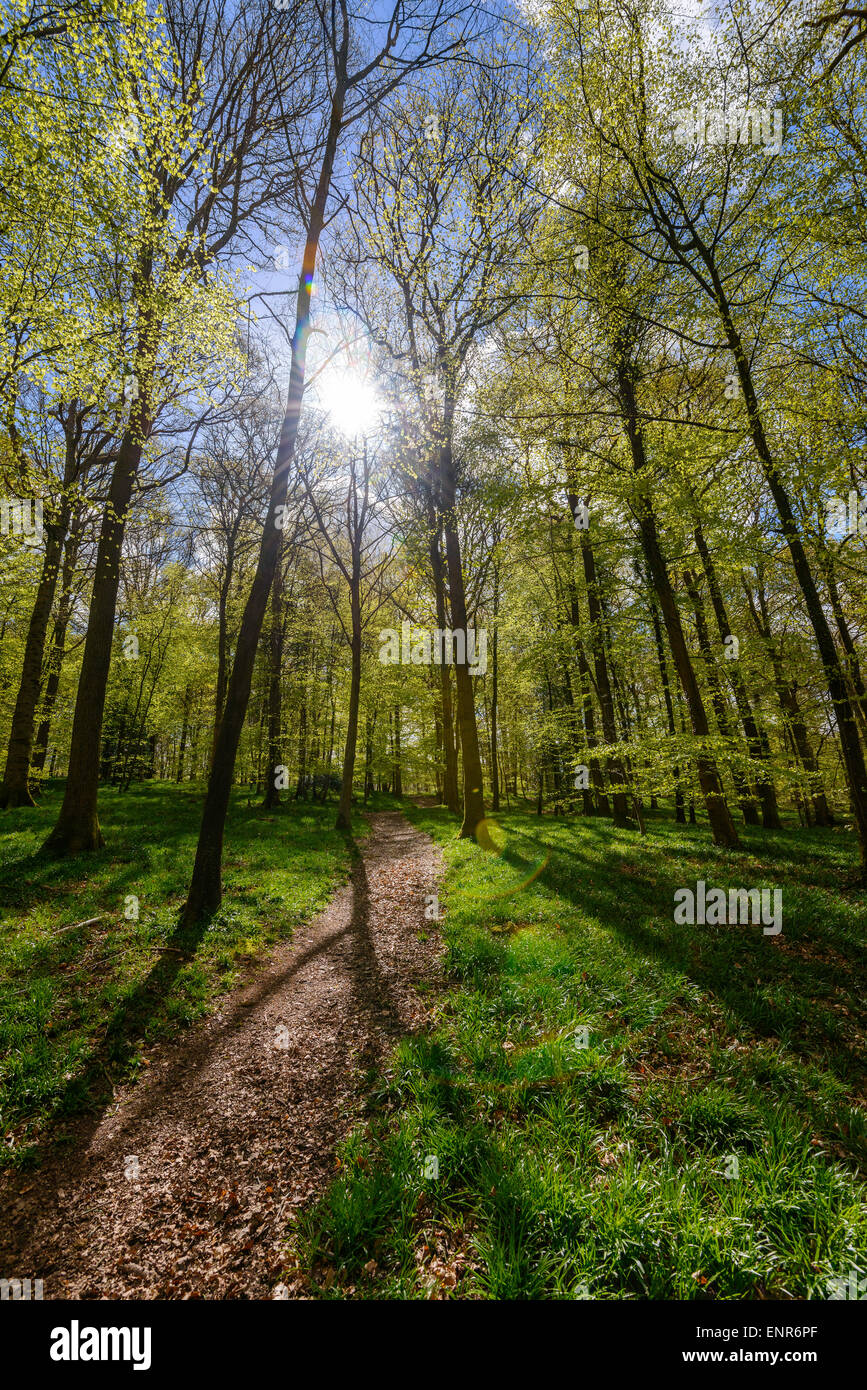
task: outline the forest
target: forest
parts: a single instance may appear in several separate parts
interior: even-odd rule
[[[0,1272],[4,1296],[93,1299],[843,1300],[867,1298],[867,993],[867,313],[867,12],[833,0],[491,0],[0,0]]]

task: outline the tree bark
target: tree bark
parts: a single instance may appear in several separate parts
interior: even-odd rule
[[[854,696],[853,706],[856,714],[860,718],[862,733],[867,739],[867,696],[855,643],[845,616],[837,582],[833,557],[825,550],[820,557],[836,626],[847,658],[848,668],[847,674],[850,680]]]
[[[611,746],[618,742],[613,696],[604,641],[604,620],[594,554],[588,530],[581,530],[580,535],[580,547],[586,585],[590,630],[590,644],[593,657],[596,685],[599,701],[604,740]],[[621,760],[614,756],[607,758],[612,790],[613,824],[620,828],[635,828],[628,812],[628,797],[626,789],[626,779]],[[570,510],[574,512],[579,499],[569,493]]]
[[[733,660],[729,665],[729,677],[750,754],[753,759],[769,765],[770,751],[766,735],[758,726],[744,681]],[[720,638],[724,642],[732,633],[729,617],[721,592],[714,563],[708,547],[701,524],[696,522],[694,536],[706,578]],[[761,806],[762,822],[764,829],[780,829],[781,825],[775,788],[769,772],[756,777],[756,788]]]
[[[458,703],[458,715],[464,782],[463,819],[460,831],[461,838],[475,838],[478,828],[485,817],[481,765],[472,682],[465,653],[464,662],[456,661],[455,668]],[[467,637],[467,614],[460,544],[455,513],[456,484],[449,422],[447,442],[439,450],[439,476],[452,623],[455,631],[463,631]]]
[[[232,531],[227,538],[226,569],[219,587],[218,598],[217,664],[214,715],[211,743],[211,756],[213,760],[224,705],[228,659],[228,602],[234,570],[235,544],[236,532]]]
[[[499,568],[494,566],[494,596],[493,607],[494,627],[491,644],[492,660],[492,682],[490,728],[491,788],[491,805],[494,812],[500,809],[497,724],[498,708],[498,622],[499,600]]]
[[[638,498],[638,514],[642,547],[651,581],[656,593],[678,677],[686,700],[693,732],[699,740],[707,740],[709,733],[708,720],[684,635],[680,615],[659,541],[657,523],[649,492],[641,491]],[[705,748],[697,756],[696,765],[710,825],[715,843],[731,848],[739,848],[739,839],[725,798],[723,786],[715,761]],[[631,368],[622,354],[616,362],[616,368],[621,408],[635,473],[641,485],[646,477],[646,457]]]
[[[748,356],[743,346],[716,264],[706,248],[702,248],[728,345],[734,358],[745,403],[753,442],[778,513],[795,572],[813,630],[834,710],[860,850],[860,882],[867,882],[867,769],[844,673],[823,606],[798,529],[790,499],[771,452],[760,411]]]
[[[192,688],[189,681],[185,688],[181,731],[179,743],[176,777],[176,783],[180,784],[183,780],[184,760],[189,724],[189,717],[192,695]]]
[[[30,790],[30,771],[34,742],[36,714],[41,686],[46,635],[53,605],[59,569],[71,515],[70,487],[76,475],[76,402],[70,408],[70,419],[65,429],[65,464],[60,499],[53,519],[45,523],[46,545],[39,582],[26,637],[22,673],[12,718],[4,776],[0,788],[0,807],[32,807],[36,804]]]
[[[443,782],[443,796],[445,805],[455,816],[461,813],[457,771],[457,755],[455,741],[450,669],[444,662],[439,665],[439,678],[442,721],[442,734],[445,763]],[[430,537],[429,548],[438,626],[440,631],[444,631],[449,625],[443,560],[440,547],[441,521],[431,499],[428,505],[428,517]]]
[[[282,709],[283,619],[283,576],[282,565],[279,557],[272,585],[271,598],[271,623],[269,635],[268,741],[268,763],[265,781],[263,809],[271,809],[280,804],[280,794],[276,785],[277,769],[281,764]]]
[[[827,828],[834,824],[834,817],[828,805],[818,766],[793,686],[785,677],[779,652],[772,633],[763,586],[760,579],[758,590],[759,613],[752,590],[744,576],[743,585],[754,624],[763,640],[770,660],[778,702],[787,724],[792,743],[809,781],[815,824]]]
[[[659,670],[666,711],[669,736],[675,738],[677,732],[672,697],[658,608],[651,594],[649,603]],[[685,823],[684,800],[683,790],[680,779],[680,767],[675,763],[673,770],[675,785],[675,823]]]
[[[356,752],[361,680],[362,633],[361,604],[361,537],[357,532],[353,537],[350,595],[351,621],[351,674],[347,728],[344,752],[342,781],[336,829],[351,831],[351,811]]]
[[[704,661],[707,680],[720,734],[736,758],[735,740],[722,688],[715,668],[702,599],[696,577],[690,570],[684,570],[685,586],[693,608],[699,647]],[[748,826],[759,825],[758,805],[752,797],[747,779],[734,764],[730,769],[737,792],[742,814]]]
[[[393,746],[394,762],[393,773],[394,795],[403,796],[403,783],[401,757],[401,740],[400,707],[398,703],[394,708],[394,733]]]
[[[259,635],[280,552],[280,521],[287,497],[289,471],[295,453],[306,370],[311,290],[344,111],[345,91],[338,82],[332,100],[323,161],[312,205],[297,296],[296,324],[292,342],[289,391],[271,487],[268,515],[262,536],[256,572],[243,615],[205,801],[192,877],[184,913],[184,923],[191,924],[216,911],[222,900],[222,846],[238,747],[250,692]]]
[[[60,682],[65,654],[66,636],[74,605],[73,583],[83,526],[82,511],[78,509],[72,519],[65,547],[61,575],[61,591],[53,631],[47,677],[42,698],[40,720],[35,739],[32,766],[36,773],[42,773],[46,757],[53,713]]]
[[[124,435],[110,485],[108,501],[102,520],[85,643],[76,701],[64,798],[58,820],[44,847],[49,854],[59,856],[98,849],[104,844],[98,818],[99,755],[107,684],[111,660],[121,556],[126,521],[137,478],[148,423],[145,408],[145,372],[138,374],[141,395],[132,405],[131,422]]]

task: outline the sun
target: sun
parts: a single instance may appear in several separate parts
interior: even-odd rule
[[[321,406],[327,413],[334,427],[347,437],[365,434],[375,427],[383,411],[383,406],[372,383],[353,371],[347,370],[328,375],[319,387],[319,398]]]

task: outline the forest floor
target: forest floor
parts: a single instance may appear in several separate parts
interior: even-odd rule
[[[324,1190],[335,1171],[335,1146],[358,1118],[366,1087],[399,1038],[425,1025],[423,990],[438,986],[438,944],[424,917],[425,894],[435,892],[440,856],[432,842],[395,811],[371,815],[348,880],[321,914],[267,954],[261,954],[246,984],[217,1001],[217,1011],[180,1041],[162,1041],[148,1049],[140,1082],[116,1085],[108,1102],[67,1123],[66,1143],[35,1170],[27,1163],[7,1170],[2,1199],[5,1233],[0,1238],[2,1269],[44,1279],[45,1298],[259,1298],[272,1296],[283,1269],[286,1237],[298,1209]],[[290,1297],[303,1286],[289,1277],[277,1296]]]
[[[428,802],[378,803],[350,840],[333,831],[334,806],[287,805],[269,814],[237,797],[228,827],[224,906],[205,931],[183,932],[176,922],[194,848],[201,789],[154,785],[104,802],[105,851],[56,864],[37,853],[56,808],[56,790],[39,811],[8,813],[0,873],[0,1047],[6,1237],[0,1243],[4,1277],[43,1277],[46,1297],[465,1298],[825,1299],[867,1273],[867,892],[852,886],[856,849],[852,828],[743,830],[739,852],[714,848],[705,825],[677,826],[668,807],[649,815],[647,837],[579,816],[537,816],[525,805],[498,812],[484,846],[457,837],[456,819]],[[702,879],[712,886],[783,889],[782,931],[766,936],[761,924],[691,925],[673,921],[673,893]],[[132,894],[139,917],[123,915]]]
[[[329,1192],[299,1218],[290,1269],[303,1271],[320,1298],[355,1298],[827,1299],[867,1273],[867,893],[851,886],[858,855],[852,829],[743,831],[738,853],[713,847],[706,826],[678,826],[667,807],[648,816],[647,837],[586,817],[536,816],[524,806],[499,812],[486,848],[456,837],[454,820],[443,809],[419,806],[406,814],[442,846],[447,869],[442,892],[447,992],[435,1005],[434,1028],[397,1046],[360,1126],[341,1150],[342,1166]],[[673,919],[674,892],[704,879],[709,887],[782,888],[782,931],[765,936],[761,925],[678,925]]]

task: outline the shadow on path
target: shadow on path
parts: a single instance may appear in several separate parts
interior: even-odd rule
[[[353,850],[352,876],[321,915],[276,949],[247,985],[226,998],[219,1012],[196,1028],[183,1043],[155,1048],[147,1075],[139,1084],[120,1087],[91,1114],[65,1124],[69,1142],[35,1174],[10,1174],[3,1183],[6,1233],[0,1237],[3,1268],[45,1279],[45,1297],[266,1297],[279,1265],[291,1212],[324,1187],[334,1170],[334,1149],[363,1103],[364,1075],[400,1036],[425,1024],[425,1009],[413,981],[438,975],[438,949],[423,915],[424,897],[439,875],[439,854],[429,839],[394,812],[370,815],[371,834]],[[184,959],[193,953],[204,932],[176,931],[170,944],[179,954],[164,956],[111,1022],[87,1066],[93,1075],[133,1055],[154,1003],[170,989]],[[54,1124],[64,1123],[61,1101]]]

